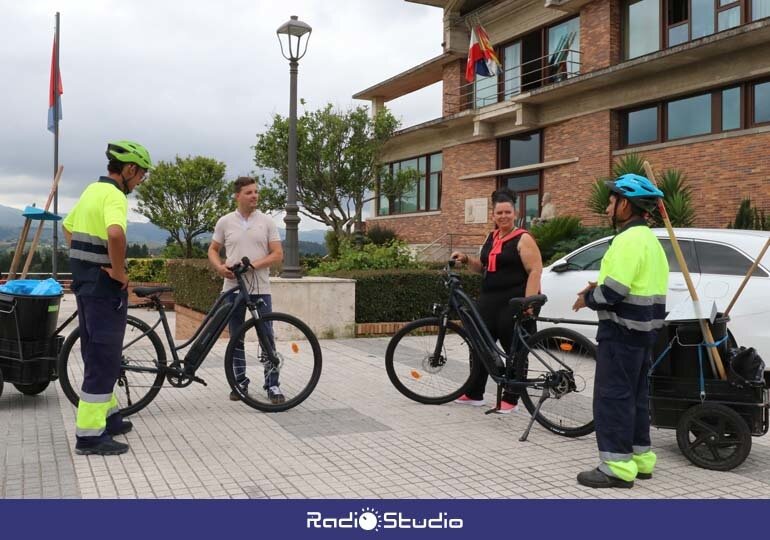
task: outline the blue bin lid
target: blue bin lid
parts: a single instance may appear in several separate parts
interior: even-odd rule
[[[35,220],[60,221],[63,218],[53,213],[34,206],[27,206],[24,211],[22,215],[27,218]]]

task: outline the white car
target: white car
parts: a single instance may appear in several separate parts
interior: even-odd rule
[[[720,313],[726,309],[749,269],[758,256],[770,235],[770,231],[760,231],[721,229],[674,229],[700,300],[708,303],[715,302]],[[590,281],[597,281],[601,259],[608,248],[611,237],[607,237],[589,244],[558,260],[543,270],[542,291],[549,299],[540,312],[541,317],[597,321],[596,312],[583,308],[577,313],[571,309],[577,294]],[[756,348],[767,364],[770,365],[770,250],[768,250],[730,312],[728,327],[739,345]],[[666,229],[653,229],[667,254],[670,270],[667,304],[667,312],[691,298],[674,254]],[[595,338],[596,326],[578,325],[565,325],[589,337]],[[538,323],[544,327],[549,323]]]

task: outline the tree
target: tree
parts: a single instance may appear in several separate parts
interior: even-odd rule
[[[398,127],[398,121],[385,108],[372,118],[364,105],[345,111],[335,110],[331,104],[313,112],[306,112],[297,120],[297,196],[301,214],[332,228],[337,237],[350,232],[355,222],[360,221],[364,204],[374,199],[376,177],[381,168],[381,158],[384,145]],[[261,207],[264,211],[282,209],[285,205],[288,174],[288,119],[276,114],[265,132],[257,135],[257,142],[254,147],[256,167],[273,171],[276,176],[263,179],[260,195]],[[380,190],[390,197],[406,191],[414,182],[415,172],[385,177]]]
[[[224,180],[225,164],[209,158],[199,156],[183,158],[177,156],[174,163],[159,162],[149,177],[137,188],[138,204],[138,212],[148,218],[155,225],[167,231],[178,245],[182,254],[189,259],[193,257],[195,237],[212,231],[219,217],[232,209],[232,197],[229,184]]]

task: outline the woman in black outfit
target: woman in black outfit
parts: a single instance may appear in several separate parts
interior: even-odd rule
[[[514,323],[511,309],[508,304],[509,299],[539,294],[542,269],[541,255],[535,240],[527,231],[515,227],[514,193],[507,189],[500,189],[492,194],[494,230],[489,234],[480,252],[480,258],[473,258],[462,252],[454,252],[450,257],[483,274],[478,309],[493,338],[499,341],[504,350],[509,351],[513,340]],[[480,362],[475,362],[471,376],[471,383],[465,395],[458,399],[458,403],[480,406],[485,404],[484,395],[488,374]],[[518,403],[518,395],[505,391],[496,413],[505,414],[515,411]],[[525,327],[530,333],[535,331],[535,322],[530,320]]]

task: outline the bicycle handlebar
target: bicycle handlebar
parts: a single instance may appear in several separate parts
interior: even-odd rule
[[[231,267],[228,267],[229,270],[233,272],[236,276],[241,275],[245,273],[249,270],[253,268],[249,259],[249,258],[244,256],[241,261],[237,263]]]

